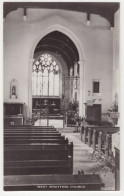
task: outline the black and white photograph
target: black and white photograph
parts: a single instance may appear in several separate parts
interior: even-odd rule
[[[18,192],[30,191],[34,192],[63,191],[120,191],[120,113],[121,109],[120,104],[120,9],[121,5],[119,1],[80,2],[26,1],[2,1],[3,13],[3,108],[3,192]]]

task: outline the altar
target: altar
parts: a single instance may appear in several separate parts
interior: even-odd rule
[[[43,114],[44,115],[46,115],[48,112],[48,115],[59,115],[60,113],[60,98],[47,97],[41,98],[35,97],[34,99],[33,97],[32,104],[32,110],[33,110],[32,112],[34,113],[39,112]]]
[[[56,128],[64,128],[65,125],[64,116],[62,115],[58,116],[54,117],[56,116],[52,117],[54,116],[49,116],[47,119],[47,117],[39,119],[35,122],[34,126],[45,126],[49,125],[47,126],[52,126]]]

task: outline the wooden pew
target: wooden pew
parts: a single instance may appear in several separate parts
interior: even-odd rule
[[[35,175],[52,174],[72,174],[72,160],[70,156],[69,156],[67,160],[32,160],[16,161],[5,161],[4,166],[4,176],[9,175]]]
[[[44,133],[40,132],[41,133],[37,132],[18,132],[20,133],[16,132],[11,132],[13,133],[9,132],[5,132],[4,135],[5,136],[19,136],[17,137],[24,136],[61,136],[61,133],[51,133],[47,132],[49,133],[46,132],[42,132]]]
[[[27,134],[27,132],[23,132],[25,133],[24,135],[22,131],[21,134],[18,135],[18,133],[11,134],[10,132],[5,132],[4,137],[4,144],[8,144],[7,143],[9,144],[16,143],[20,142],[18,143],[22,143],[22,141],[25,143],[35,143],[33,142],[40,143],[38,142],[43,143],[44,141],[44,143],[48,142],[49,143],[67,143],[68,140],[66,139],[65,141],[65,136],[61,136],[61,134],[46,134],[48,133],[44,134],[35,134],[32,130],[31,132]]]
[[[39,135],[41,136],[37,135],[33,135],[29,134],[31,135],[20,135],[22,136],[18,135],[14,136],[16,135],[8,135],[10,136],[6,135],[5,134],[4,139],[19,139],[17,138],[24,139],[60,139],[65,138],[65,136],[57,135],[58,136],[51,135],[53,136],[49,135]]]
[[[119,131],[119,127],[102,127],[98,126],[100,127],[96,126],[98,127],[94,126],[85,126],[87,127],[82,127],[81,130],[81,141],[83,141],[85,143],[92,143],[90,142],[92,141],[88,141],[88,137],[89,139],[90,140],[92,138],[93,134],[93,130],[96,130],[96,138],[99,134],[99,132],[108,133],[106,134],[111,134],[115,133]]]
[[[43,131],[41,130],[52,131],[56,131],[56,128],[55,128],[51,126],[50,127],[44,126],[10,126],[8,127],[4,127],[4,130],[12,131],[13,130],[17,130],[15,129],[20,130],[25,130],[23,129],[28,130],[36,130]]]
[[[87,126],[83,127],[82,125],[81,129],[81,133],[80,131],[81,135],[81,141],[83,141],[85,143],[89,142],[88,141],[88,133],[90,129],[90,134],[93,134],[93,132],[91,131],[96,130],[97,134],[100,132],[105,132],[103,133],[111,134],[115,133],[119,131],[119,127],[107,127],[93,126]]]
[[[20,171],[20,169],[17,164],[18,163],[26,163],[27,160],[27,162],[26,166],[21,168],[22,172],[23,175],[26,170],[25,168],[31,167],[35,168],[37,170],[32,169],[28,171],[32,172],[31,171],[34,173],[32,174],[37,174],[37,171],[41,174],[45,172],[47,172],[48,175],[50,173],[48,172],[55,173],[63,173],[65,168],[65,173],[72,173],[73,171],[73,143],[65,144],[60,144],[52,143],[54,144],[45,143],[41,144],[37,143],[31,144],[16,144],[8,145],[10,144],[4,145],[4,165],[6,173],[6,174],[10,173],[13,174],[12,171],[16,171],[15,173]],[[46,161],[46,167],[47,169],[47,165],[51,159],[51,161],[53,161],[58,160],[58,161],[57,165],[51,165],[48,170],[43,168],[45,168],[45,167],[41,165],[40,169],[37,165],[34,164],[34,167],[31,165],[30,161],[34,161],[34,163],[38,161]],[[11,168],[6,168],[6,164],[9,162],[11,162],[13,167]],[[64,167],[60,167],[59,161],[65,161],[65,164],[62,166]],[[55,168],[56,166],[56,170]]]
[[[8,125],[10,126],[6,126],[4,127],[9,129],[13,128],[17,128],[15,129],[20,128],[31,128],[34,129],[32,128],[41,129],[43,128],[44,130],[44,128],[51,129],[56,129],[52,126],[39,126],[25,125]]]
[[[16,138],[12,138],[14,137],[10,138],[6,137],[8,138],[4,138],[4,144],[24,144],[39,143],[48,143],[52,144],[50,143],[63,144],[68,144],[68,140],[66,137],[66,139],[63,137],[61,137],[57,139],[41,139],[38,138],[36,139],[37,138],[33,139],[26,138],[28,139],[22,138],[24,139]]]
[[[27,134],[56,134],[60,133],[56,131],[51,132],[53,131],[41,131],[43,132],[39,131],[24,131],[26,130],[22,131],[17,131],[19,130],[15,131],[10,131],[12,132],[8,131],[4,131],[4,136],[6,134],[10,135],[11,134],[17,134],[15,135],[20,134],[24,134],[22,133]]]
[[[50,127],[52,128],[42,127],[44,128],[38,127],[24,127],[26,126],[22,127],[12,127],[14,126],[8,128],[4,128],[4,132],[12,132],[16,131],[14,132],[27,131],[32,131],[30,132],[34,131],[39,132],[37,131],[42,132],[58,132],[58,130],[54,128]]]
[[[88,126],[86,127],[82,127],[81,130],[81,141],[84,141],[85,144],[86,142],[89,146],[90,147],[92,146],[94,151],[95,149],[96,151],[97,148],[100,153],[101,151],[105,153],[107,157],[109,155],[108,152],[109,154],[109,149],[111,149],[111,136],[112,134],[117,132],[119,131],[119,127],[104,127]]]
[[[101,187],[104,187],[104,183],[101,180],[99,175],[95,174],[89,174],[79,175],[75,174],[75,175],[38,175],[27,176],[23,175],[19,176],[19,175],[15,177],[16,176],[5,176],[4,179],[4,190],[7,191],[56,191],[54,190],[59,191],[63,190],[66,191],[90,191],[96,191],[101,190]]]
[[[118,191],[120,190],[120,150],[119,149],[115,147],[115,190]]]
[[[42,160],[57,159],[65,159],[69,156],[73,156],[73,142],[66,144],[57,144],[55,143],[51,144],[47,143],[43,144],[38,143],[26,144],[10,144],[4,145],[4,160],[7,161],[16,160],[14,161],[25,160]]]
[[[26,173],[24,172],[28,172],[26,174],[31,175],[36,174],[60,174],[64,172],[64,174],[73,172],[73,143],[68,143],[68,140],[63,136],[56,130],[53,131],[49,129],[48,130],[43,128],[41,132],[40,128],[35,129],[35,127],[32,129],[27,128],[23,127],[19,128],[14,128],[12,127],[11,131],[10,128],[4,130],[4,164],[5,168],[4,169],[5,175],[15,175],[19,174],[21,175]]]
[[[101,132],[99,133],[98,142],[98,151],[101,152],[102,151],[107,157],[109,154],[109,150],[113,149],[112,148],[112,134],[108,134]]]
[[[4,129],[31,129],[44,130],[42,129],[51,130],[55,130],[57,129],[51,126],[26,126],[24,125],[20,126],[16,126],[12,125],[14,126],[4,127]]]
[[[43,132],[58,132],[58,130],[54,129],[34,129],[36,128],[32,129],[28,128],[29,129],[25,128],[20,128],[22,129],[19,128],[17,129],[4,129],[5,132],[10,132],[19,131],[17,132],[24,131],[30,131]]]

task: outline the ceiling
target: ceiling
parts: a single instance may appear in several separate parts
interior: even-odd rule
[[[62,33],[58,31],[53,31],[53,32],[48,34],[40,40],[36,47],[35,52],[34,50],[34,55],[35,57],[37,53],[42,52],[50,52],[48,51],[55,53],[57,55],[61,55],[61,56],[65,61],[67,65],[68,68],[73,67],[75,62],[79,61],[79,55],[77,49],[75,45],[69,37]]]
[[[3,17],[5,18],[9,12],[16,10],[18,8],[26,8],[24,9],[30,8],[34,8],[41,9],[39,8],[46,9],[44,8],[53,9],[57,9],[68,10],[82,12],[88,13],[87,14],[88,19],[90,16],[90,14],[97,14],[105,18],[109,21],[111,26],[113,27],[114,25],[114,13],[119,9],[120,5],[120,3],[118,2],[4,2],[3,7],[4,5],[4,9]]]
[[[17,9],[18,8],[24,8],[25,13],[26,13],[26,9],[30,8],[41,9],[46,9],[44,8],[53,9],[58,9],[74,11],[87,13],[87,19],[90,19],[90,14],[96,14],[100,15],[105,18],[109,21],[111,26],[114,26],[114,14],[119,8],[120,4],[118,3],[91,3],[77,2],[79,3],[73,2],[41,2],[4,2],[4,17],[6,17],[8,13]],[[74,66],[74,62],[75,62],[79,61],[79,55],[77,49],[75,45],[69,37],[62,33],[57,31],[48,34],[43,38],[40,40],[36,47],[34,54],[34,57],[37,53],[42,52],[53,52],[62,57],[65,61],[69,70],[69,68]]]

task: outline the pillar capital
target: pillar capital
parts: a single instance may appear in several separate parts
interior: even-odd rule
[[[85,60],[79,60],[78,63],[81,64],[85,62]]]
[[[84,107],[85,99],[85,68],[84,70],[85,67],[84,60],[81,60],[80,63],[80,68],[79,75],[80,79],[79,86],[79,114],[81,117],[85,116],[85,105]]]
[[[30,57],[29,62],[32,62],[33,63],[35,59],[31,58]]]

